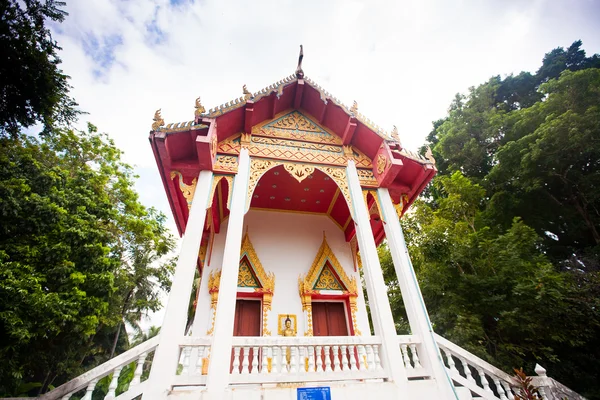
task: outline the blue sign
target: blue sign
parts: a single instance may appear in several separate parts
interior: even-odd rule
[[[312,388],[297,388],[297,400],[331,400],[331,396],[330,387],[316,387]]]

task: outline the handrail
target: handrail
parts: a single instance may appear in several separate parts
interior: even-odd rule
[[[435,333],[434,332],[434,336],[438,344],[449,349],[457,355],[464,358],[469,361],[501,379],[508,382],[512,384],[516,384],[515,378],[489,363],[473,354],[465,350],[461,347],[450,341]]]
[[[141,355],[154,349],[158,346],[159,340],[159,335],[148,340],[94,368],[75,378],[40,396],[38,400],[56,400],[85,388],[94,380],[98,380],[112,373],[117,368],[128,364],[137,360]]]

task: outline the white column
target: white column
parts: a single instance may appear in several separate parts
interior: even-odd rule
[[[161,328],[159,344],[155,352],[149,381],[151,386],[143,395],[149,399],[165,399],[172,380],[175,376],[179,355],[179,343],[184,336],[188,309],[201,241],[213,175],[211,171],[201,171],[199,175],[175,272],[163,323]]]
[[[387,241],[392,257],[396,273],[412,334],[420,337],[422,341],[422,350],[419,354],[420,360],[424,366],[430,368],[432,375],[438,383],[441,399],[458,399],[454,387],[448,375],[434,337],[432,328],[424,302],[408,252],[400,223],[387,188],[378,188],[378,194],[385,222],[384,227]]]
[[[210,360],[206,384],[207,394],[212,398],[222,398],[223,394],[229,383],[229,375],[237,289],[237,285],[243,228],[243,224],[250,169],[250,158],[247,148],[242,148],[240,152],[238,170],[234,180],[231,205],[223,257],[214,333],[212,338]]]
[[[356,226],[356,233],[361,254],[364,275],[370,307],[376,335],[381,337],[383,349],[381,357],[385,369],[389,371],[391,379],[400,387],[401,393],[406,393],[407,378],[403,363],[391,309],[387,295],[387,291],[369,219],[368,212],[365,205],[357,171],[353,160],[348,160],[347,175],[354,211],[354,215]]]

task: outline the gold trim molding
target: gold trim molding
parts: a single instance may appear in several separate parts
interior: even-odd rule
[[[304,336],[313,336],[312,315],[312,296],[322,294],[320,290],[313,289],[319,278],[324,267],[328,265],[335,273],[340,282],[344,287],[343,293],[348,296],[351,312],[353,329],[356,336],[360,336],[361,332],[358,328],[356,316],[357,310],[357,303],[358,291],[355,277],[350,278],[346,273],[328,244],[324,234],[323,240],[311,267],[309,271],[305,277],[300,276],[298,281],[300,298],[302,303],[302,309],[307,312],[308,326]]]
[[[373,213],[377,213],[382,221],[384,221],[384,218],[381,205],[379,199],[378,195],[376,190],[364,189],[362,190],[364,202],[370,217]],[[368,206],[368,195],[371,194],[375,201],[371,207]]]
[[[183,195],[186,200],[188,207],[188,211],[191,207],[196,187],[197,183],[197,178],[194,178],[191,185],[188,185],[184,183],[183,175],[178,171],[171,171],[170,176],[171,182],[177,176],[179,179],[179,188]]]
[[[297,180],[300,182],[312,173],[317,169],[324,173],[334,180],[345,198],[351,215],[353,215],[352,201],[350,195],[345,168],[332,167],[321,165],[312,165],[308,164],[292,163],[280,160],[263,159],[257,158],[252,158],[250,165],[250,173],[247,196],[246,211],[249,209],[253,193],[261,177],[269,170],[282,164],[285,170]]]

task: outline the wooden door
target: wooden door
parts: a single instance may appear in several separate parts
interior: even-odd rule
[[[343,302],[312,302],[313,328],[313,332],[314,336],[348,336],[348,331],[344,306]]]
[[[344,306],[343,302],[312,302],[313,328],[313,332],[314,336],[348,336],[348,332]],[[333,348],[329,348],[329,357],[332,369],[334,365],[334,357],[338,357],[340,364],[342,360],[341,348],[338,348],[338,354],[333,354]],[[325,367],[325,349],[321,349],[321,356],[324,369]]]
[[[233,336],[261,336],[261,317],[262,313],[261,308],[261,301],[257,300],[247,300],[237,299],[236,305]],[[250,370],[252,370],[253,353],[253,349],[250,349],[248,360]],[[240,371],[241,373],[244,354],[244,349],[241,349],[239,355]],[[230,371],[233,369],[233,363],[235,354],[232,348],[231,364]]]

